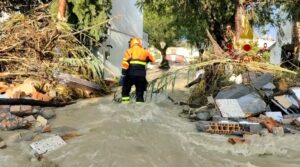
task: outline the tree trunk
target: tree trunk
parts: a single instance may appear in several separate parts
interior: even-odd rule
[[[58,13],[57,18],[59,19],[57,20],[64,21],[65,21],[66,18],[65,17],[66,10],[67,0],[59,0]]]
[[[165,69],[166,70],[170,69],[169,61],[166,59],[166,52],[168,47],[167,46],[163,49],[159,49],[161,53],[162,57],[162,61],[159,67],[161,69]]]
[[[297,59],[299,55],[300,57],[300,17],[297,19],[295,19],[294,24],[293,38],[294,50],[294,54],[297,55]]]
[[[239,40],[243,30],[242,29],[242,17],[243,7],[240,3],[240,0],[236,0],[235,7],[235,15],[234,13],[235,21],[234,20],[235,28],[235,33],[237,42]]]

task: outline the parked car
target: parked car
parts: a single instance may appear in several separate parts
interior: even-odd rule
[[[181,55],[169,54],[165,56],[167,57],[166,58],[169,62],[183,64],[187,64],[187,61],[184,56]]]

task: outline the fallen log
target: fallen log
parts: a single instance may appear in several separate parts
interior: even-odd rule
[[[63,107],[67,105],[74,104],[75,102],[76,101],[70,102],[66,102],[68,103],[62,102],[64,103],[52,102],[48,102],[35,100],[29,99],[12,99],[0,98],[0,105],[29,105],[33,106],[48,107]]]

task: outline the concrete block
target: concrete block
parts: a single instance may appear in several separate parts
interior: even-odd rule
[[[56,115],[53,109],[51,108],[42,108],[39,113],[40,115],[47,119],[50,119],[55,117]]]
[[[30,145],[31,147],[36,153],[40,154],[44,154],[52,151],[58,149],[63,146],[67,144],[66,143],[61,137],[57,136],[54,136],[52,137],[35,142]]]
[[[36,120],[37,121],[37,125],[40,126],[46,126],[48,121],[46,121],[48,120],[41,116],[38,116]]]

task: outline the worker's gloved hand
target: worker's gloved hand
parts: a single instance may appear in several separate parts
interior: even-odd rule
[[[121,75],[119,82],[119,86],[123,86],[125,82],[125,78],[126,76],[125,75]]]

